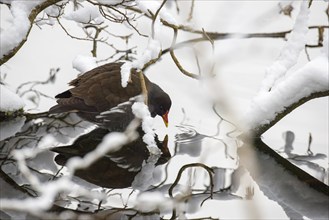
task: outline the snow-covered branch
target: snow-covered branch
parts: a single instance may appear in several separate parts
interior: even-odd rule
[[[329,96],[328,73],[328,56],[319,56],[305,65],[305,66],[286,77],[286,79],[278,84],[275,88],[268,92],[254,98],[246,114],[246,117],[249,128],[254,132],[254,135],[259,136],[271,127],[289,113],[301,105],[312,99],[325,96]]]
[[[255,136],[259,136],[275,124],[286,115],[302,104],[312,99],[329,95],[328,72],[328,44],[325,40],[322,54],[315,58],[296,71],[288,74],[287,73],[296,63],[300,53],[305,48],[306,40],[308,17],[309,12],[305,1],[301,3],[301,9],[296,21],[292,34],[282,51],[280,56],[267,70],[267,74],[262,83],[260,91],[253,99],[245,115],[248,130],[251,130]]]
[[[2,30],[0,35],[1,41],[0,65],[6,62],[15,55],[18,50],[22,47],[27,40],[29,34],[35,20],[35,19],[39,13],[48,7],[62,0],[38,0],[36,1],[12,1],[10,5],[11,15],[12,15],[11,20],[11,26],[5,30]]]
[[[292,31],[287,42],[282,50],[280,55],[278,59],[266,70],[266,75],[262,83],[259,93],[260,95],[270,91],[280,78],[283,78],[289,69],[296,64],[299,56],[301,52],[305,47],[307,40],[309,12],[310,14],[307,2],[304,0],[301,4],[300,11],[297,17]]]

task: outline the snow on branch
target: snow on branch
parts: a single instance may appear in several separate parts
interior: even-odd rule
[[[301,2],[301,8],[290,37],[284,48],[282,49],[280,57],[267,69],[267,73],[262,83],[260,91],[253,99],[244,117],[247,123],[247,128],[254,132],[254,135],[259,136],[293,110],[307,101],[315,98],[329,95],[328,72],[328,44],[324,41],[324,48],[321,55],[307,63],[300,69],[292,73],[286,74],[297,62],[300,53],[305,47],[307,37],[309,8],[307,6],[307,1]]]
[[[4,210],[8,210],[25,211],[37,215],[42,215],[42,211],[43,212],[49,209],[53,206],[54,202],[57,197],[59,193],[63,192],[72,193],[90,198],[104,199],[104,195],[90,191],[81,187],[73,182],[67,177],[63,177],[56,180],[45,183],[40,181],[38,177],[32,173],[26,162],[26,160],[30,158],[34,158],[35,156],[51,146],[55,142],[55,138],[49,135],[43,138],[39,143],[37,147],[33,149],[29,148],[25,148],[20,150],[16,150],[12,152],[12,156],[16,159],[18,166],[19,170],[32,186],[34,190],[38,191],[39,196],[34,198],[28,198],[19,200],[17,199],[6,199],[4,198],[0,199],[1,208]]]
[[[266,72],[266,76],[262,83],[259,93],[265,93],[270,90],[276,84],[279,79],[283,77],[290,68],[296,64],[301,51],[305,48],[305,45],[307,41],[308,25],[309,15],[310,11],[308,7],[307,1],[303,1],[301,4],[300,11],[298,15],[290,36],[287,42],[282,50],[280,55],[276,61],[269,67],[267,68]]]
[[[177,21],[176,20],[166,9],[167,8],[162,8],[160,3],[156,1],[146,1],[136,0],[137,6],[142,12],[151,17],[155,16],[157,13],[157,12],[159,13],[160,19],[161,19],[170,23],[174,25],[178,25]],[[159,7],[161,10],[158,12]]]
[[[15,55],[17,51],[21,48],[26,41],[35,19],[39,13],[49,6],[61,1],[59,0],[43,0],[27,1],[23,1],[13,0],[10,5],[11,17],[9,21],[10,25],[5,30],[1,29],[0,37],[1,41],[0,46],[1,49],[0,54],[0,65],[6,62]]]
[[[144,13],[149,17],[151,17],[153,21],[152,26],[152,36],[149,40],[148,45],[146,49],[135,61],[131,62],[127,62],[121,66],[121,71],[122,79],[121,83],[123,87],[126,87],[130,78],[131,69],[143,70],[153,63],[157,61],[160,57],[162,52],[161,43],[155,39],[155,24],[157,21],[158,14],[160,19],[174,24],[176,25],[177,23],[174,17],[169,13],[167,11],[163,6],[166,2],[165,0],[160,5],[159,2],[153,1],[136,1],[138,7],[140,11]]]
[[[82,158],[75,157],[68,160],[67,167],[69,171],[70,175],[67,175],[46,183],[40,181],[38,177],[32,173],[26,162],[28,158],[33,158],[38,154],[46,150],[56,142],[55,136],[45,136],[42,141],[40,141],[37,147],[32,149],[28,148],[13,151],[12,154],[16,160],[20,171],[31,185],[38,193],[38,197],[34,198],[29,198],[21,200],[15,199],[0,199],[1,208],[4,210],[8,210],[25,211],[41,217],[43,212],[51,208],[58,195],[63,192],[67,194],[71,193],[92,199],[104,200],[108,197],[104,194],[90,191],[74,183],[72,180],[73,175],[76,169],[87,167],[110,151],[115,151],[124,145],[134,140],[137,136],[136,129],[139,125],[139,120],[137,118],[131,122],[123,133],[113,132],[105,136],[102,141],[95,150],[92,151]]]
[[[16,111],[22,109],[25,105],[24,101],[18,95],[14,93],[4,86],[5,85],[0,84],[0,111],[3,112],[11,112]]]
[[[161,46],[159,41],[153,39],[149,39],[149,42],[147,47],[143,54],[138,57],[137,59],[132,62],[128,62],[124,63],[121,67],[121,81],[122,87],[126,87],[130,78],[131,69],[143,70],[144,69],[149,65],[159,58],[161,53]]]
[[[322,55],[314,59],[298,70],[288,76],[273,89],[267,93],[261,94],[254,98],[246,114],[246,118],[248,119],[248,126],[257,133],[255,135],[260,135],[291,111],[307,101],[317,97],[327,96],[329,95],[328,56],[325,54]]]
[[[71,176],[73,176],[75,170],[88,167],[93,163],[102,157],[106,154],[110,152],[114,152],[118,150],[124,145],[130,142],[136,138],[136,136],[135,129],[131,130],[128,125],[128,132],[124,133],[116,132],[112,132],[108,134],[103,138],[102,142],[98,145],[96,149],[89,153],[84,157],[82,158],[77,157],[69,159],[67,165],[67,167]],[[134,121],[132,123],[136,124],[138,122]]]
[[[147,147],[151,154],[155,154],[156,155],[161,154],[161,153],[160,149],[156,145],[154,137],[155,137],[155,132],[153,131],[152,124],[153,120],[151,116],[147,105],[142,102],[135,102],[132,107],[133,112],[136,117],[142,119],[142,128],[145,133],[143,137],[143,142],[147,144]]]

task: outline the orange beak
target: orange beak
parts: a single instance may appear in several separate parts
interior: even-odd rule
[[[168,115],[169,111],[168,111],[163,115],[162,116],[162,117],[166,127],[168,127]]]

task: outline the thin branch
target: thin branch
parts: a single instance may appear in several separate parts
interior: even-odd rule
[[[156,12],[153,18],[152,23],[152,27],[151,25],[152,31],[152,39],[154,39],[155,35],[155,22],[158,15],[160,11],[163,7],[167,1],[168,0],[163,0],[162,4],[160,6]]]
[[[92,39],[77,37],[70,34],[63,25],[60,21],[60,19],[58,18],[56,18],[58,23],[60,26],[64,31],[67,35],[73,39],[80,40],[89,41],[93,41]]]
[[[143,98],[144,98],[144,102],[147,106],[148,100],[148,92],[146,87],[144,75],[142,71],[138,71],[138,73],[139,77],[142,90]]]
[[[174,34],[172,44],[170,50],[170,54],[174,62],[180,71],[185,75],[195,79],[199,79],[200,77],[200,76],[187,71],[187,70],[184,69],[175,55],[174,50],[175,44],[176,46],[177,32],[178,32],[177,29],[174,29]]]
[[[211,198],[213,198],[213,186],[214,188],[213,180],[213,176],[214,172],[212,168],[209,167],[202,163],[190,163],[192,164],[187,164],[181,167],[174,182],[173,183],[170,187],[168,191],[170,197],[173,197],[173,190],[177,185],[185,169],[193,167],[199,167],[203,168],[208,172],[210,179],[211,194]]]
[[[95,29],[95,35],[92,37],[93,45],[91,52],[93,57],[97,57],[97,44],[99,40],[97,39],[102,30],[104,30],[107,26],[102,27],[98,27],[94,25],[88,25],[84,27],[86,29],[91,28]]]
[[[177,185],[181,178],[182,174],[183,173],[185,169],[193,167],[199,167],[203,168],[208,172],[210,180],[210,197],[212,200],[213,196],[213,186],[214,188],[213,176],[214,172],[212,168],[209,167],[202,163],[190,163],[192,164],[187,164],[181,167],[177,175],[175,180],[171,186],[170,187],[168,191],[170,197],[173,198],[173,190]],[[173,208],[172,212],[172,216],[171,219],[175,219],[176,217],[176,208]]]
[[[193,16],[194,8],[195,4],[195,0],[192,0],[189,14],[187,21],[188,22],[190,22],[192,20]]]
[[[287,35],[287,34],[291,33],[292,29],[287,31],[278,32],[270,33],[226,33],[206,32],[208,36],[209,37],[213,40],[218,40],[231,39],[238,38],[242,39],[257,38],[281,38],[285,39]],[[205,41],[209,40],[204,36],[202,37],[196,38],[181,42],[176,44],[174,48],[175,49],[181,48],[191,44]],[[329,26],[310,26],[309,29],[317,29],[324,28],[328,30]],[[165,49],[161,52],[164,54],[167,53],[171,51],[172,47]],[[191,33],[196,33],[203,34],[199,31],[195,31]]]

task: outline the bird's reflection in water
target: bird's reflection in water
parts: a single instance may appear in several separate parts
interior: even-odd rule
[[[125,145],[118,151],[109,153],[95,162],[87,168],[76,170],[75,175],[82,179],[83,179],[98,186],[109,188],[123,188],[130,187],[135,177],[140,171],[142,168],[143,162],[147,160],[150,155],[146,146],[142,139],[144,133],[141,128],[138,129],[139,137],[134,141]],[[97,128],[92,131],[79,137],[71,146],[57,147],[51,150],[59,154],[55,158],[55,162],[60,165],[64,166],[70,158],[78,156],[79,157],[83,157],[87,154],[95,149],[102,140],[105,135],[109,133],[109,130],[101,128]],[[166,163],[169,159],[171,155],[167,147],[167,136],[161,143],[156,136],[155,140],[157,145],[162,152],[162,154],[155,164],[157,166]]]

